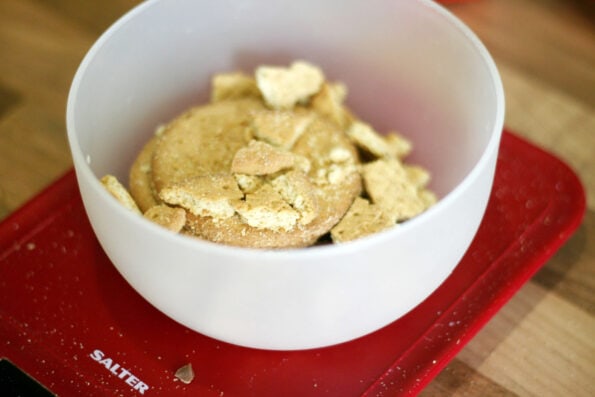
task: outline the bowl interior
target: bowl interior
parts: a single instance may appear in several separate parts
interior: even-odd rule
[[[83,200],[98,239],[119,271],[140,294],[169,316],[195,330],[225,341],[258,348],[291,349],[318,347],[346,341],[378,329],[411,310],[443,282],[467,249],[479,224],[489,193],[503,117],[503,96],[499,78],[489,55],[469,30],[439,6],[427,0],[378,0],[371,4],[358,0],[200,2],[192,0],[146,1],[113,25],[89,51],[75,76],[70,93],[67,112],[68,135]],[[382,132],[396,129],[414,141],[411,161],[427,167],[433,176],[431,187],[443,200],[431,210],[401,227],[349,245],[273,252],[218,246],[175,236],[124,210],[101,187],[96,178],[110,172],[125,180],[136,153],[156,129],[189,106],[208,99],[210,79],[214,73],[233,70],[250,71],[262,63],[285,64],[300,58],[320,65],[329,79],[343,81],[349,89],[348,103],[355,113]]]

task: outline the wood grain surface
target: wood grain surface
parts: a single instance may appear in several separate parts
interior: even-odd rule
[[[507,105],[506,125],[515,132],[558,156],[569,164],[581,178],[587,193],[588,208],[584,221],[572,238],[504,307],[423,392],[422,396],[595,396],[595,2],[587,0],[475,0],[456,2],[448,8],[471,27],[483,41],[495,59],[504,81]],[[80,61],[95,39],[119,16],[139,2],[131,0],[113,0],[106,2],[63,0],[0,0],[0,220],[11,213],[72,166],[65,134],[65,104],[70,82]]]

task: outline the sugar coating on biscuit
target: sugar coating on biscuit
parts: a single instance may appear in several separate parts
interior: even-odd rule
[[[283,174],[279,175],[271,181],[271,185],[280,195],[288,203],[300,214],[299,224],[306,225],[313,221],[319,215],[319,209],[318,200],[313,187],[308,178],[304,173],[300,171],[293,170]]]
[[[354,143],[357,146],[378,158],[387,157],[391,156],[391,150],[385,139],[373,129],[370,125],[360,121],[356,121],[351,124],[347,130],[347,134]]]
[[[341,83],[332,83],[324,82],[318,93],[313,96],[310,103],[310,107],[319,114],[329,119],[341,127],[346,128],[349,122],[349,116],[343,104],[344,101],[347,95],[347,87]]]
[[[160,205],[156,205],[150,208],[143,214],[145,218],[176,233],[180,232],[186,223],[186,212],[183,208],[175,207],[171,207],[167,205],[161,204]]]
[[[311,115],[303,112],[287,111],[277,111],[266,110],[257,112],[253,116],[253,125],[254,129],[253,133],[255,137],[274,146],[280,147],[284,149],[290,149],[308,126],[312,119]]]
[[[190,178],[183,182],[163,188],[159,193],[162,200],[168,204],[181,206],[197,216],[208,216],[218,219],[224,219],[233,216],[235,211],[231,203],[232,201],[241,199],[245,196],[239,188],[235,179],[231,174],[217,174],[213,175],[207,175]]]
[[[289,68],[274,66],[261,66],[256,69],[255,74],[257,85],[264,98],[267,105],[274,109],[290,109],[299,103],[307,103],[311,96],[318,92],[324,81],[324,75],[320,68],[303,61],[295,61]]]
[[[254,192],[246,195],[244,200],[234,202],[234,208],[245,223],[255,228],[261,229],[280,230],[290,230],[296,225],[297,221],[300,216],[298,212],[292,208],[270,184],[265,184]]]
[[[233,158],[231,166],[231,172],[240,174],[255,175],[263,175],[272,174],[286,168],[291,168],[294,164],[294,156],[292,153],[282,150],[262,141],[251,140],[248,145],[238,150]]]
[[[100,181],[106,190],[123,205],[130,210],[136,213],[140,214],[141,212],[136,203],[128,191],[119,181],[115,176],[109,174],[102,177]]]
[[[402,135],[394,131],[390,131],[392,132],[388,132],[384,139],[387,144],[389,148],[391,158],[392,157],[402,159],[408,155],[409,155],[412,150],[412,143],[406,138]]]
[[[339,243],[350,241],[384,230],[396,224],[387,216],[383,212],[378,206],[361,197],[357,197],[347,212],[338,224],[331,229],[331,237],[334,242]]]
[[[386,215],[390,217],[394,222],[406,220],[422,212],[426,207],[423,201],[419,196],[417,187],[409,181],[406,171],[398,160],[394,159],[382,159],[363,165],[362,170],[362,175],[365,189],[374,204],[378,205]]]
[[[248,97],[260,97],[260,92],[254,78],[241,72],[232,72],[230,73],[226,73],[216,74],[211,81],[211,98],[212,102],[224,100]]]

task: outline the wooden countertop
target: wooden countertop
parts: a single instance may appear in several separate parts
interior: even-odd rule
[[[595,392],[595,4],[589,0],[476,0],[453,4],[448,7],[472,28],[484,42],[496,61],[504,82],[507,104],[506,126],[515,132],[558,156],[572,166],[582,180],[587,192],[588,208],[584,221],[575,234],[456,357],[421,394],[425,396],[594,396]],[[109,2],[81,2],[70,0],[1,0],[0,5],[0,219],[4,218],[72,166],[65,134],[65,103],[71,79],[82,57],[99,34],[120,15],[138,2],[133,0],[113,0]]]

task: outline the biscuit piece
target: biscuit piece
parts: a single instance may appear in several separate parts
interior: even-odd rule
[[[314,188],[307,177],[303,172],[293,170],[278,176],[271,181],[272,186],[281,196],[288,203],[300,214],[299,223],[303,225],[307,225],[311,222],[318,216],[319,212],[318,200],[314,192]]]
[[[144,213],[144,217],[159,225],[160,225],[176,233],[180,232],[184,226],[186,221],[186,211],[182,208],[176,207],[172,207],[162,204],[160,205],[156,205],[152,207]]]
[[[193,365],[189,363],[181,367],[175,372],[174,376],[178,379],[185,384],[189,384],[194,380],[195,376],[192,366]]]
[[[202,216],[208,216],[218,219],[228,218],[234,215],[234,209],[231,202],[245,197],[239,188],[235,179],[231,174],[216,174],[210,175],[198,176],[162,189],[159,194],[162,200],[169,204],[178,205],[186,209],[195,215]]]
[[[406,171],[407,177],[412,184],[418,188],[422,188],[428,185],[430,181],[430,174],[427,170],[420,166],[414,165],[404,164],[403,167]]]
[[[310,104],[311,108],[320,114],[334,122],[342,128],[346,128],[351,120],[343,104],[347,94],[347,89],[345,85],[340,83],[332,84],[325,82],[317,94],[312,97]]]
[[[260,97],[260,92],[253,77],[247,75],[241,72],[232,72],[230,73],[224,73],[215,75],[212,79],[211,98],[212,102],[231,99],[235,99],[247,97]]]
[[[397,132],[391,131],[384,138],[389,147],[391,157],[402,159],[409,155],[412,150],[412,143],[406,138]]]
[[[425,204],[419,196],[417,187],[409,181],[405,170],[398,160],[394,159],[378,160],[365,164],[362,168],[362,173],[365,189],[374,204],[377,204],[382,210],[393,222],[402,221],[413,217],[421,212],[425,209]]]
[[[253,175],[263,175],[272,174],[281,170],[294,166],[294,156],[289,152],[280,150],[267,143],[255,140],[251,140],[247,146],[240,149],[236,152],[231,165],[231,172],[240,174]]]
[[[378,158],[389,157],[391,156],[391,149],[383,137],[379,134],[369,125],[360,121],[356,121],[351,124],[347,130],[347,134],[358,147]]]
[[[151,165],[152,176],[155,192],[158,193],[165,186],[183,182],[192,177],[210,174],[229,173],[233,157],[239,149],[247,145],[251,138],[249,132],[253,112],[263,110],[264,106],[259,100],[252,98],[227,100],[193,108],[169,123],[156,145]]]
[[[354,240],[378,232],[396,224],[387,216],[385,215],[377,205],[371,203],[364,198],[358,197],[342,219],[336,226],[331,229],[331,237],[334,242],[339,243]]]
[[[257,229],[284,230],[290,230],[295,226],[299,215],[289,204],[284,201],[282,196],[269,185],[265,184],[253,193],[247,194],[244,201],[238,201],[234,202],[234,208],[244,221],[249,225]]]
[[[141,212],[136,203],[128,191],[118,180],[115,176],[109,174],[102,177],[100,181],[107,191],[122,204],[127,208],[132,211],[136,213],[140,214]]]
[[[159,137],[154,135],[145,145],[140,152],[131,167],[129,175],[129,187],[130,193],[134,200],[137,204],[141,211],[145,212],[150,208],[161,203],[161,201],[154,192],[151,169],[151,163],[156,144]]]
[[[255,191],[260,187],[261,187],[264,182],[263,178],[261,176],[241,174],[233,174],[240,189],[244,194],[251,193]]]
[[[254,129],[253,133],[255,137],[274,146],[280,147],[284,149],[290,149],[301,135],[312,119],[312,116],[305,112],[298,112],[296,108],[295,111],[275,111],[267,110],[255,113],[253,119],[253,125]]]
[[[300,61],[296,61],[288,68],[273,66],[261,66],[257,68],[255,74],[257,85],[267,105],[274,109],[290,109],[299,103],[303,104],[307,103],[311,96],[318,92],[324,80],[324,76],[321,70],[317,67],[306,62]]]

